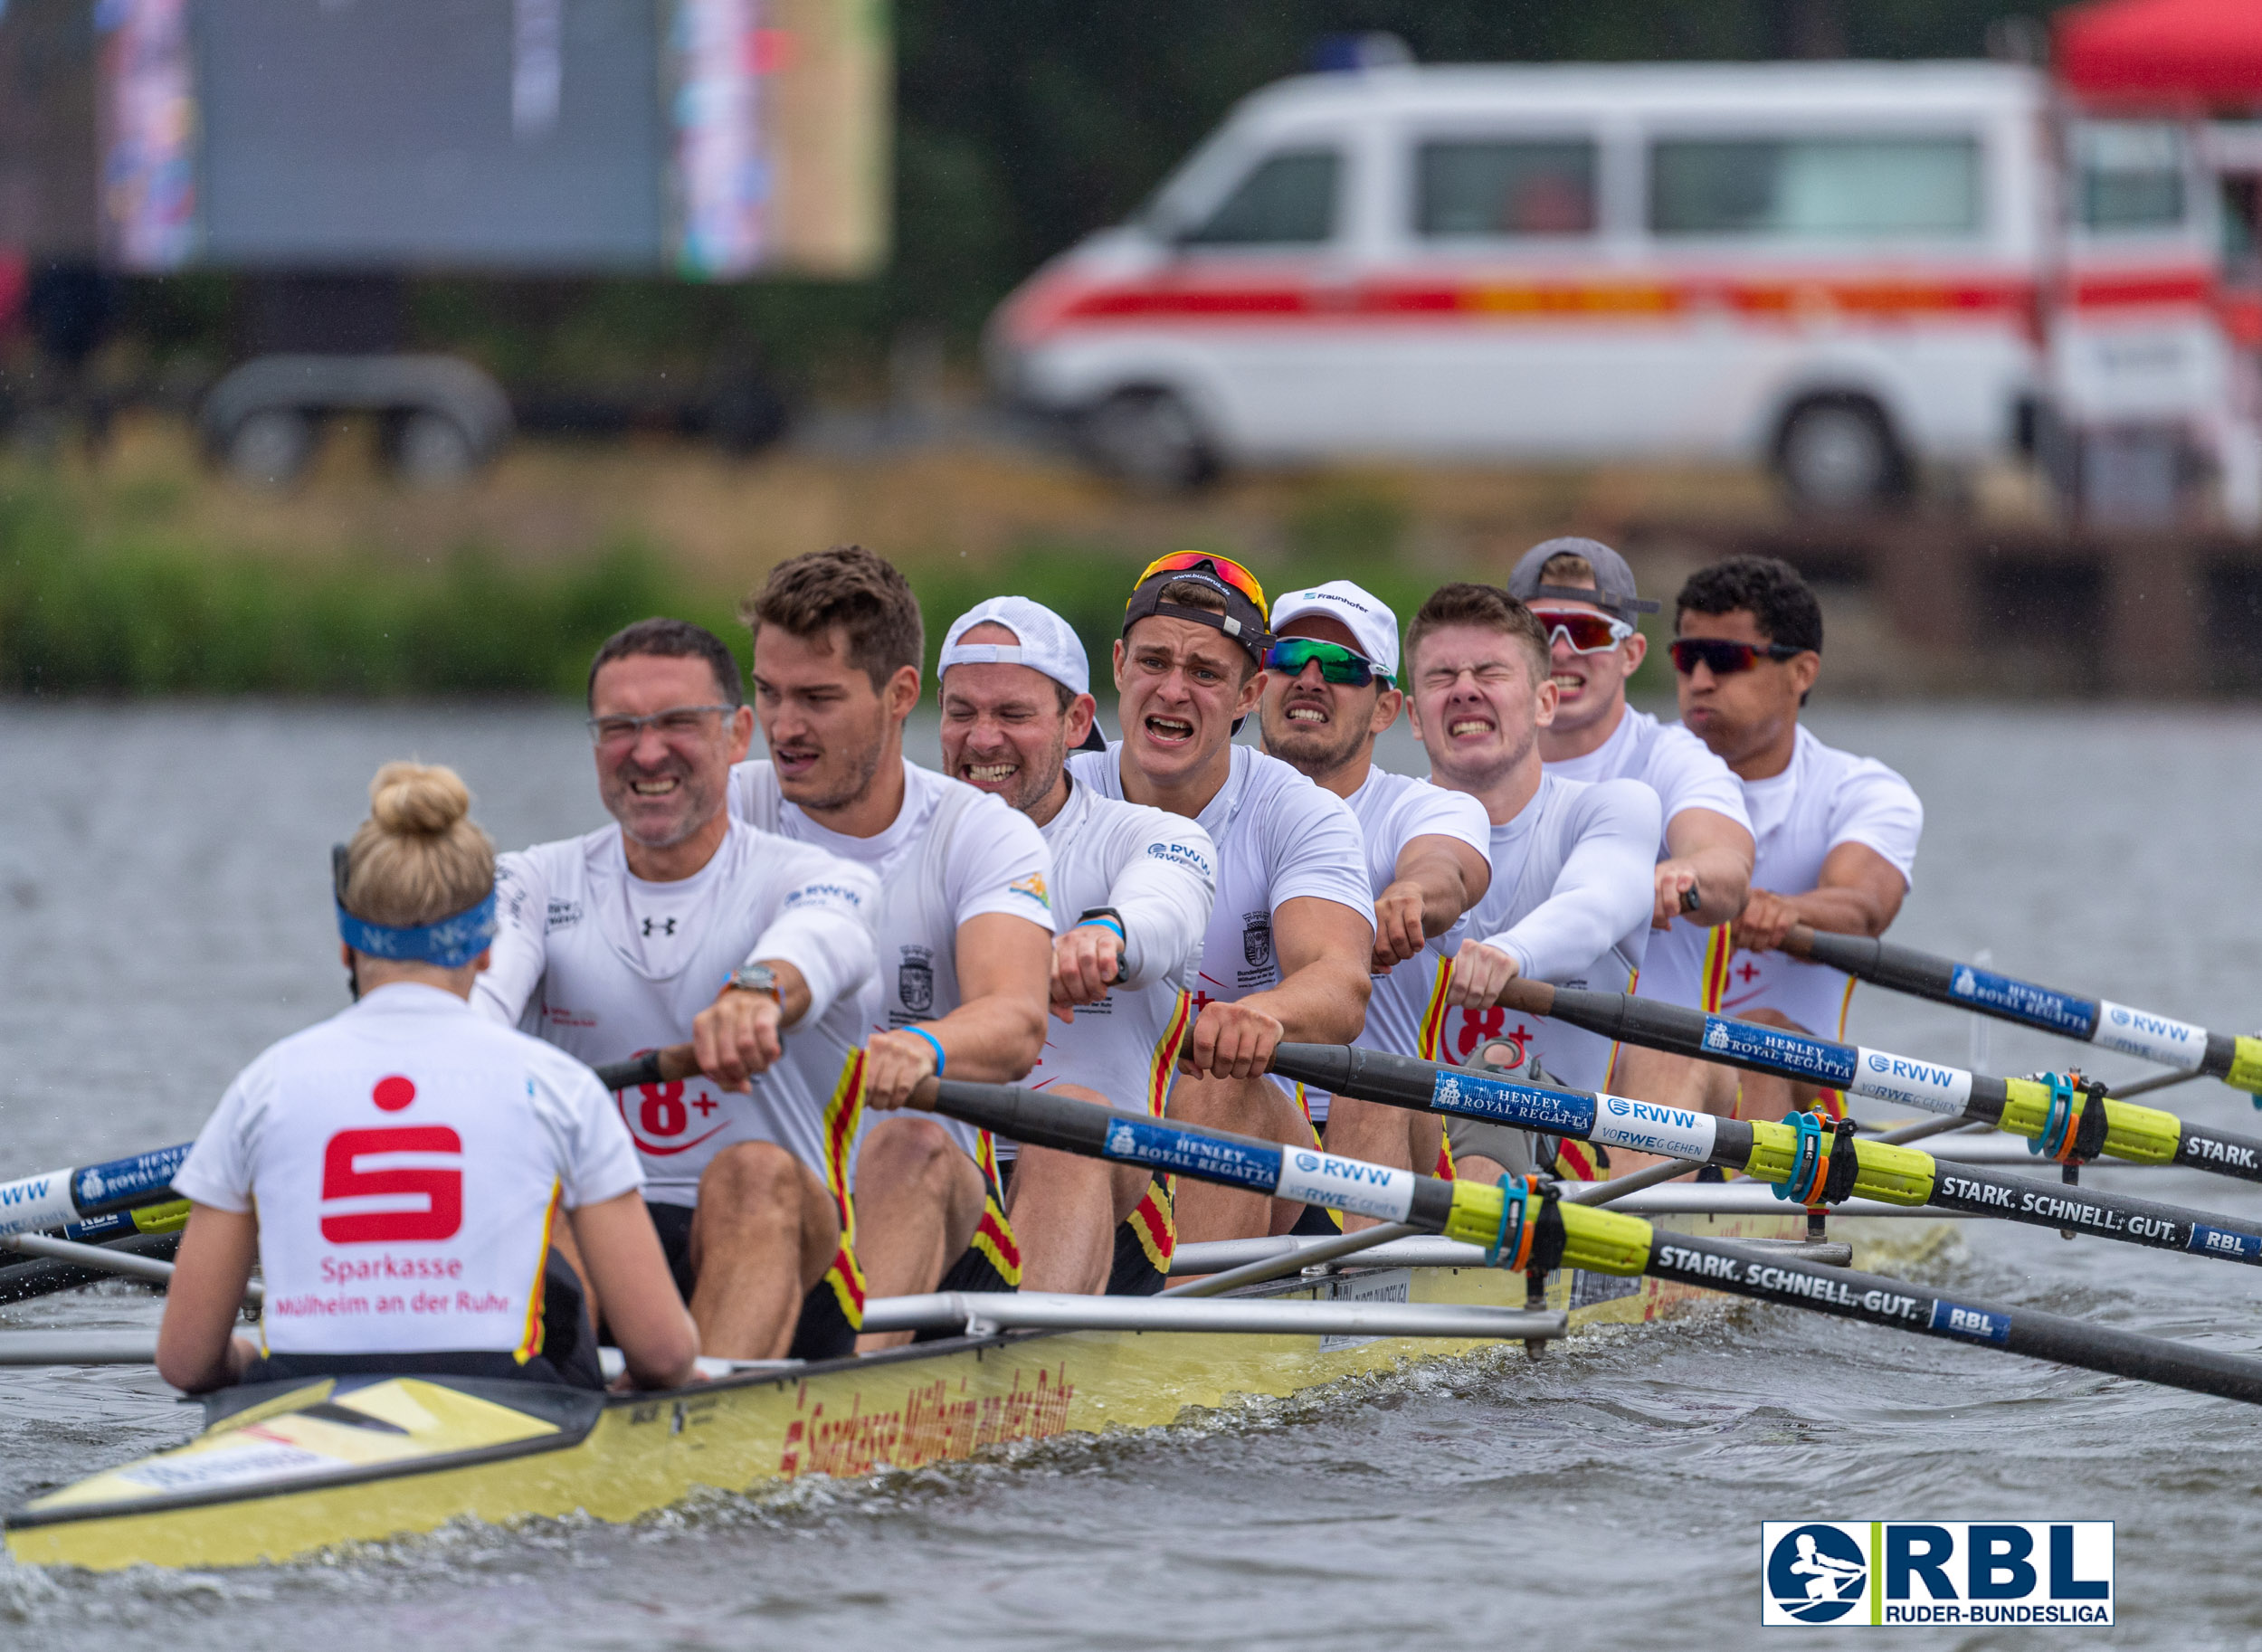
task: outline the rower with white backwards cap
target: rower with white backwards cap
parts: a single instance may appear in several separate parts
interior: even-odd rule
[[[1192,979],[1213,901],[1215,850],[1207,831],[1186,817],[1105,796],[1067,774],[1067,753],[1086,744],[1097,714],[1084,646],[1064,619],[1034,601],[1008,595],[982,603],[950,625],[939,660],[945,772],[1003,798],[1040,827],[1052,858],[1055,929],[1051,984],[1052,1023],[1028,1087],[1164,1116],[1192,1017]],[[1001,1143],[1012,1160],[1006,1204],[1022,1247],[1023,1288],[1049,1291],[1145,1293],[1162,1287],[1174,1235],[1165,1186],[1142,1167]]]
[[[571,1270],[553,1248],[562,1211],[636,1385],[663,1388],[691,1381],[699,1345],[640,1194],[642,1178],[634,1147],[594,1074],[569,1054],[478,1015],[466,1002],[489,959],[496,901],[492,842],[468,817],[469,794],[452,770],[394,762],[372,781],[370,815],[338,858],[335,908],[357,1002],[338,1015],[272,1045],[236,1078],[172,1182],[193,1204],[168,1292],[156,1362],[165,1380],[192,1393],[241,1382],[380,1372],[522,1379],[601,1387],[594,1338]],[[255,1258],[266,1287],[259,1344],[231,1335]]]

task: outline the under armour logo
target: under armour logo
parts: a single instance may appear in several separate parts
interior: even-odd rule
[[[656,933],[665,936],[672,936],[676,931],[678,920],[672,916],[658,919],[647,916],[642,921],[642,932],[644,936],[651,937]]]

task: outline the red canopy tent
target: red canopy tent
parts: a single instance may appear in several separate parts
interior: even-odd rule
[[[2053,21],[2054,59],[2058,78],[2075,93],[2098,102],[2195,109],[2262,106],[2262,0],[2094,0],[2059,13]]]

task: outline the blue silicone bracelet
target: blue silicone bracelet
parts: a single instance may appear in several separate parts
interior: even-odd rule
[[[938,1078],[943,1076],[946,1063],[946,1056],[943,1047],[931,1032],[919,1026],[908,1026],[902,1030],[925,1040],[934,1049],[936,1061],[936,1075]]]

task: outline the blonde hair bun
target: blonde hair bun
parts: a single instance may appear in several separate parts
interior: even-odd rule
[[[491,839],[469,818],[470,796],[462,780],[451,768],[398,760],[381,766],[369,786],[370,813],[350,841],[341,901],[349,914],[367,923],[394,927],[421,927],[463,912],[485,899],[494,886],[495,859]]]
[[[469,815],[470,800],[467,787],[454,770],[443,765],[426,765],[409,761],[395,761],[380,767],[369,788],[371,819],[380,830],[393,836],[442,837]]]

